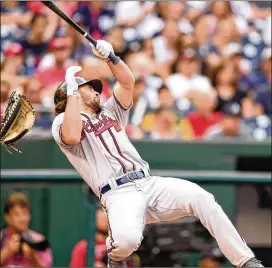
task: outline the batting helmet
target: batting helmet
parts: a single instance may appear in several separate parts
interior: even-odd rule
[[[102,83],[101,81],[97,79],[91,80],[86,80],[85,78],[79,77],[75,77],[75,79],[77,83],[79,88],[84,86],[86,85],[90,85],[94,90],[100,94],[101,94],[103,87]],[[62,82],[56,91],[54,95],[54,101],[55,105],[67,98],[67,84],[66,82]]]

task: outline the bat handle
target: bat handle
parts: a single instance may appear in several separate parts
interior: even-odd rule
[[[114,65],[118,63],[120,61],[120,57],[117,56],[111,52],[109,55],[109,57],[108,57]],[[96,41],[91,35],[89,35],[86,31],[84,35],[85,37],[88,41],[90,41],[95,47],[97,43],[97,39]]]

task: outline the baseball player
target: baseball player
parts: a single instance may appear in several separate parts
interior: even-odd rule
[[[54,138],[62,151],[84,180],[99,198],[102,206],[107,214],[110,233],[107,242],[107,249],[109,258],[108,267],[126,267],[125,261],[140,245],[145,224],[174,220],[186,216],[196,216],[209,231],[216,240],[221,250],[233,265],[240,267],[263,267],[232,224],[212,195],[194,183],[185,180],[167,177],[160,177],[151,175],[148,163],[142,159],[128,138],[125,132],[125,127],[132,102],[134,78],[126,64],[121,60],[115,65],[107,59],[110,52],[114,53],[111,43],[98,39],[96,47],[92,47],[93,53],[107,63],[117,81],[113,94],[103,106],[100,103],[100,95],[103,89],[101,81],[96,79],[88,81],[81,77],[74,76],[83,68],[75,65],[67,69],[65,79],[56,91],[54,97],[56,116],[53,123],[52,130]]]

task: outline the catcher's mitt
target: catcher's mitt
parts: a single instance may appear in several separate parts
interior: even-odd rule
[[[18,94],[14,91],[9,98],[9,102],[5,111],[3,120],[1,124],[0,137],[0,143],[5,146],[10,146],[14,149],[20,152],[20,151],[16,149],[13,145],[20,139],[33,127],[35,120],[35,111],[33,107],[28,98],[23,95]]]

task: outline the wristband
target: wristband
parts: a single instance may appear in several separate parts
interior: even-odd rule
[[[78,89],[72,88],[68,88],[67,91],[67,96],[78,96]]]

